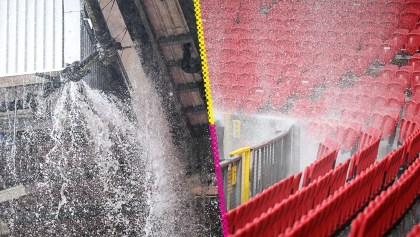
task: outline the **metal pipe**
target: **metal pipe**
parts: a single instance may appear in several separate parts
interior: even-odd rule
[[[98,0],[84,0],[85,9],[92,23],[92,27],[95,33],[96,38],[98,42],[99,59],[103,64],[108,65],[116,58],[117,52],[114,40],[111,36],[107,26],[107,24],[102,12],[102,10],[99,4]]]

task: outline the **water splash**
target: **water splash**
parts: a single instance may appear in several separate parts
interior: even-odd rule
[[[149,99],[137,106],[137,120],[123,111],[130,110],[129,102],[123,102],[114,97],[93,89],[83,82],[66,84],[48,100],[42,100],[38,107],[37,116],[52,118],[48,128],[40,129],[35,126],[23,133],[19,139],[26,141],[14,147],[6,147],[9,165],[17,170],[12,183],[24,183],[30,191],[27,196],[10,202],[10,206],[0,203],[0,220],[8,220],[8,226],[14,236],[22,236],[30,232],[32,236],[80,235],[99,236],[197,236],[201,229],[193,220],[186,220],[182,216],[193,216],[191,206],[190,198],[185,186],[183,167],[179,160],[179,155],[173,147],[166,120],[155,92],[151,87],[145,89],[143,95]],[[24,168],[24,163],[33,162],[34,170]],[[34,150],[27,152],[22,151],[29,146]],[[27,162],[23,159],[28,156]]]

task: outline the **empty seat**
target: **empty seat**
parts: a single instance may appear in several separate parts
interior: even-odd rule
[[[415,87],[419,85],[420,85],[420,71],[415,71],[413,74],[413,76],[411,82],[411,89],[413,93],[414,94],[415,94],[414,91]]]
[[[406,117],[410,116],[414,116],[420,113],[420,103],[419,103],[412,101],[408,101],[405,106],[405,115]]]
[[[420,30],[413,30],[409,33],[405,49],[406,53],[411,54],[415,54],[419,48],[420,46]]]
[[[401,49],[405,48],[406,43],[408,38],[409,30],[407,29],[396,29],[392,34],[392,40],[394,41],[397,48],[397,49]]]
[[[378,113],[375,113],[372,117],[371,123],[370,126],[374,127],[381,131],[382,133],[382,138],[387,139],[395,130],[397,124],[397,120],[391,116],[389,115],[382,115]]]
[[[399,69],[397,65],[390,64],[386,64],[379,73],[378,77],[383,78],[394,78],[396,73],[398,70]]]
[[[403,66],[396,72],[395,79],[397,80],[404,81],[407,87],[408,86],[411,84],[412,75],[414,70],[414,67],[412,66]]]
[[[406,87],[400,83],[394,82],[389,82],[391,83],[387,83],[387,89],[390,93],[390,95],[393,95],[398,96],[398,95],[402,96],[404,94]]]
[[[414,54],[408,61],[408,66],[413,66],[413,70],[416,71],[420,71],[420,54]]]
[[[409,12],[404,12],[406,13],[402,13],[400,16],[399,28],[411,30],[415,29],[417,23],[419,18],[417,14]]]
[[[394,57],[397,48],[394,41],[392,40],[388,40],[381,44],[379,51],[378,60],[381,64],[389,64]]]
[[[354,61],[353,72],[356,76],[360,76],[361,75],[365,72],[368,67],[369,64],[372,59],[371,55],[370,54],[367,50],[360,50],[355,56]]]

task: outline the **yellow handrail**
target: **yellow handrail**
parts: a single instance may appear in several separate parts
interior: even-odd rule
[[[249,188],[250,168],[250,158],[251,148],[249,147],[243,147],[245,148],[240,148],[236,150],[229,153],[230,156],[239,155],[243,156],[242,157],[242,170],[241,189],[241,203],[246,203],[249,199]]]

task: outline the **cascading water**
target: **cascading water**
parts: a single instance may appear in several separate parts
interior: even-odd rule
[[[204,229],[194,221],[191,199],[185,184],[183,167],[171,141],[167,122],[154,89],[148,84],[141,93],[137,93],[137,104],[133,106],[137,117],[127,115],[130,106],[116,98],[91,88],[84,82],[65,84],[59,91],[45,99],[37,98],[40,102],[36,113],[39,118],[51,117],[51,124],[43,129],[34,126],[21,134],[15,144],[3,146],[3,157],[7,158],[2,174],[7,187],[24,183],[27,195],[18,199],[0,204],[0,221],[5,222],[12,236],[199,236]],[[143,98],[142,103],[138,104],[139,98]]]

